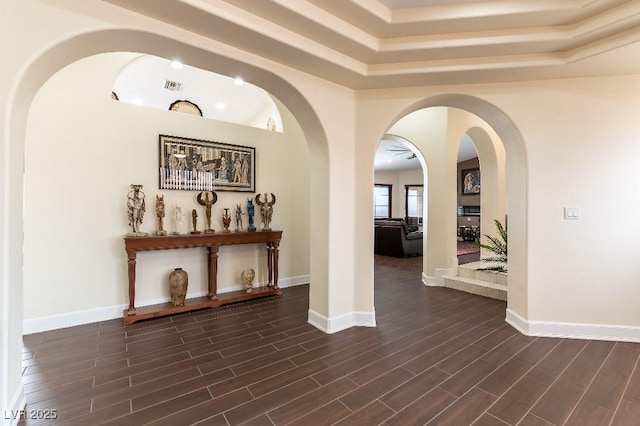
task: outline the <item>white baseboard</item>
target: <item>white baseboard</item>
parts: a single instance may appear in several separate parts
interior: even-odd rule
[[[528,322],[523,318],[511,310],[507,308],[506,311],[506,316],[505,321],[512,326],[521,333],[525,335],[530,336]]]
[[[438,281],[437,277],[435,277],[427,276],[423,271],[422,276],[422,283],[426,286],[436,287],[443,286],[443,281],[441,282]]]
[[[308,323],[328,334],[335,333],[355,326],[376,327],[375,316],[375,312],[353,312],[345,314],[332,318],[328,318],[310,309],[308,310]]]
[[[3,426],[13,426],[18,425],[21,418],[21,414],[26,406],[26,398],[24,392],[24,385],[21,379],[19,386],[7,408],[3,409],[2,418],[1,416]]]
[[[526,320],[511,310],[507,308],[505,321],[527,336],[579,339],[614,341],[640,342],[640,327],[574,323],[566,323],[543,321],[530,321]]]
[[[448,268],[435,268],[435,276],[427,276],[423,271],[422,276],[422,280],[423,284],[427,286],[438,287],[444,285],[444,276],[448,276],[457,275],[458,262],[457,257],[452,260],[452,267]]]
[[[118,318],[122,318],[123,310],[127,308],[129,304],[123,304],[66,313],[43,317],[30,319],[23,321],[23,335],[27,335],[52,330],[114,319]],[[283,288],[306,284],[310,283],[310,275],[278,279],[278,286]],[[153,300],[147,300],[136,303],[136,307],[140,307],[169,302],[170,298],[160,298]],[[220,294],[245,289],[240,285],[226,288],[219,292]],[[189,293],[187,297],[192,298],[205,296],[207,292],[200,292],[196,293]],[[261,286],[266,285],[266,283],[260,283],[256,286]]]
[[[117,305],[72,312],[30,319],[23,320],[23,335],[27,335],[47,331],[108,320],[122,317],[123,311],[128,305]],[[153,304],[153,302],[145,304]]]
[[[301,276],[285,278],[279,278],[278,283],[279,287],[284,288],[308,284],[310,283],[310,275],[305,275]]]

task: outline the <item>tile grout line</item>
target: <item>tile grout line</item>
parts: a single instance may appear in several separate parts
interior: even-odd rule
[[[583,391],[566,418],[563,423],[566,423],[567,420],[569,420],[582,400],[584,396],[598,375],[618,344],[617,341],[611,349],[607,355],[602,361],[598,369],[593,376],[589,382],[585,387]],[[615,412],[614,415],[615,417]]]
[[[571,360],[565,367],[556,377],[553,381],[534,403],[531,406],[523,416],[518,422],[518,424],[529,414],[530,414],[545,421],[550,422],[550,421],[539,416],[531,412],[531,409],[536,406],[539,401],[544,397],[552,386],[561,378],[563,373],[569,368],[578,357],[585,349],[588,345],[588,343],[583,346],[583,348],[577,352]],[[563,339],[554,349],[567,340]],[[543,359],[547,357],[545,356]]]
[[[633,376],[633,372],[637,369],[640,364],[640,353],[638,353],[634,366],[630,373],[626,383],[618,401],[616,407],[613,412],[613,415],[609,424],[611,426],[613,423],[619,410],[625,395],[630,383]]]
[[[489,395],[496,396],[492,394],[479,387],[478,386],[481,381],[476,383],[465,392],[458,397],[445,389],[440,387],[441,382],[438,386],[443,391],[448,393],[457,399],[439,412],[431,419],[426,423],[428,424],[430,423],[441,414],[450,407],[457,402],[474,389],[487,393]],[[527,348],[534,342],[539,339],[537,338],[533,340],[519,351],[506,360],[486,375],[485,378],[488,377]],[[494,404],[492,404],[481,414],[483,414]],[[496,348],[507,341],[514,337],[512,337],[503,342],[499,345]]]

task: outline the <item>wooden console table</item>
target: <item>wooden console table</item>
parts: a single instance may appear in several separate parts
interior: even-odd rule
[[[128,236],[124,238],[128,261],[129,307],[124,310],[124,321],[125,325],[141,320],[199,309],[217,307],[225,304],[269,296],[281,295],[282,291],[278,286],[278,265],[279,245],[283,231],[258,231],[256,232],[241,232],[186,235],[148,236]],[[170,303],[166,303],[136,308],[135,303],[136,271],[136,264],[137,252],[189,248],[206,247],[208,254],[207,260],[208,268],[208,295],[202,297],[187,299],[183,306],[174,306]],[[244,290],[217,295],[217,275],[218,253],[219,247],[223,245],[256,244],[264,242],[267,246],[268,286],[256,288],[249,294]]]

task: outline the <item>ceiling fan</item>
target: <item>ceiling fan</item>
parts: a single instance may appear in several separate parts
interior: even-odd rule
[[[408,148],[404,146],[392,145],[391,144],[391,148],[387,149],[386,150],[386,151],[391,152],[398,152],[394,155],[400,155],[409,154],[411,155],[405,159],[410,160],[416,158],[416,154]]]

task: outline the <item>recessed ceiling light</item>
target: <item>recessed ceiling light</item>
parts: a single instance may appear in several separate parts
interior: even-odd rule
[[[226,107],[224,103],[220,102],[219,101],[216,105],[216,108],[220,110],[225,109]]]
[[[240,86],[244,84],[244,80],[240,77],[236,77],[235,79],[234,77],[234,84],[238,86]]]
[[[183,64],[179,61],[175,60],[171,62],[171,67],[177,70],[179,70],[183,68]]]

